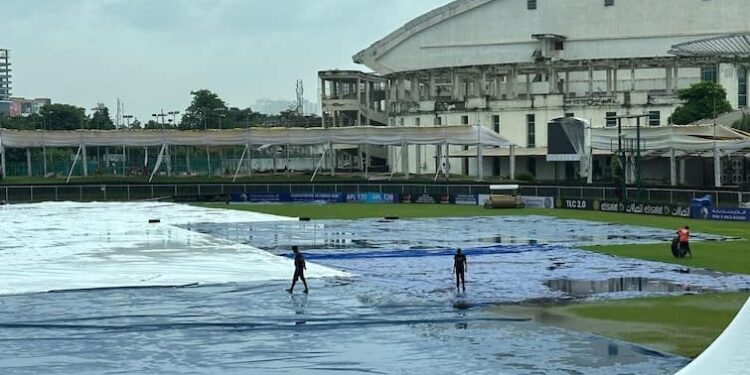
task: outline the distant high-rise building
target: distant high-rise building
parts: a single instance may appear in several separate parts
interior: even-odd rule
[[[42,107],[51,104],[51,99],[47,98],[37,98],[31,99],[16,97],[10,97],[10,109],[9,113],[10,117],[17,117],[21,116],[25,117],[34,114],[39,114]]]
[[[9,51],[6,49],[0,49],[0,114],[9,114],[10,110],[10,101],[11,89],[10,72]]]

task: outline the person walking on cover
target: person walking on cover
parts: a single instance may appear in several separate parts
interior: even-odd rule
[[[296,283],[298,279],[301,279],[305,288],[303,292],[307,294],[309,292],[308,288],[304,274],[306,267],[305,260],[303,256],[299,251],[298,246],[292,246],[292,250],[295,255],[294,266],[295,264],[295,270],[291,286],[287,291],[292,294]]]
[[[685,227],[677,231],[678,238],[679,244],[679,253],[680,257],[684,257],[689,254],[692,259],[692,254],[689,245],[690,232],[689,231],[689,226],[685,226]]]
[[[462,287],[464,292],[466,291],[465,284],[465,273],[468,269],[466,256],[463,254],[461,249],[459,248],[456,253],[454,257],[454,262],[453,271],[456,276],[456,284],[457,292],[459,291],[459,287]]]

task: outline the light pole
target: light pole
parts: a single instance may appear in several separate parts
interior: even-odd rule
[[[181,112],[177,111],[169,111],[167,114],[172,116],[172,123],[176,128],[177,126],[176,115],[177,115]]]
[[[161,128],[163,131],[164,127],[164,120],[167,115],[163,112],[163,108],[160,113],[156,113],[152,114],[152,115],[157,123],[157,124],[161,124]],[[158,118],[161,118],[161,122],[159,122]]]
[[[126,127],[129,128],[130,128],[130,120],[135,116],[131,115],[125,115],[121,116],[126,120]]]

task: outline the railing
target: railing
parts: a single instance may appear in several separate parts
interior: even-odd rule
[[[473,194],[490,194],[489,184],[448,184],[444,183],[430,184],[386,183],[365,184],[349,183],[293,184],[277,184],[176,184],[84,185],[46,185],[28,186],[14,185],[0,186],[0,200],[12,203],[20,203],[50,201],[124,201],[157,199],[178,196],[212,195],[236,193],[364,193],[371,192],[397,194],[448,194],[452,195]],[[639,198],[636,189],[628,189],[627,198],[632,201],[679,204],[688,204],[692,199],[710,195],[716,207],[736,207],[745,202],[750,202],[750,192],[713,190],[686,190],[650,188],[642,190]],[[618,189],[610,187],[570,186],[521,186],[521,194],[532,196],[547,196],[557,198],[620,200]]]

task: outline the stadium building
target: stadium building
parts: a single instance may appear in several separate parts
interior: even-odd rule
[[[616,116],[641,115],[642,126],[665,126],[679,103],[676,92],[704,79],[723,84],[734,109],[748,106],[748,60],[720,57],[715,54],[687,53],[679,47],[705,48],[695,41],[715,41],[713,48],[741,49],[742,45],[717,45],[722,37],[750,34],[750,2],[742,0],[458,0],[420,16],[353,56],[354,61],[373,70],[375,74],[320,72],[325,126],[380,124],[384,120],[388,126],[412,126],[479,125],[493,130],[519,146],[515,149],[485,149],[481,156],[484,173],[495,176],[527,173],[542,181],[576,180],[581,176],[578,162],[548,162],[548,122],[571,116],[586,121],[593,128],[616,126]],[[407,153],[391,147],[389,163],[397,171],[429,175],[445,167],[444,148],[410,146]],[[698,155],[682,155],[679,182],[694,184],[712,184],[713,172],[692,167],[705,164]],[[450,146],[450,173],[475,175],[477,152],[466,146]],[[669,183],[669,161],[654,155],[643,170],[646,182]],[[595,180],[610,181],[612,149],[595,151],[591,168]],[[383,81],[383,105],[373,94]],[[635,125],[636,118],[626,118],[627,125]],[[408,154],[408,164],[396,159]],[[347,93],[351,103],[341,101]],[[335,110],[346,107],[348,114]]]

